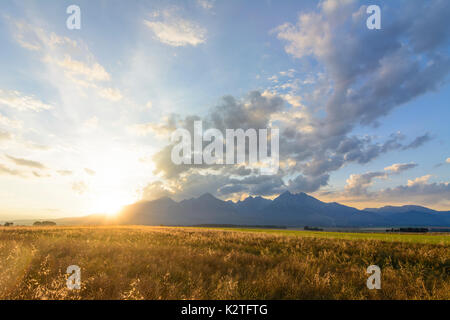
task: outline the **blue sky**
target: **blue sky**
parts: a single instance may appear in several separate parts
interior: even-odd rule
[[[1,2],[0,29],[0,165],[0,219],[81,215],[96,212],[115,212],[124,204],[166,196],[181,199],[209,192],[223,199],[239,200],[249,195],[273,197],[285,190],[310,193],[325,201],[337,201],[357,207],[409,204],[420,204],[439,209],[450,209],[450,138],[449,33],[446,20],[450,7],[447,1],[368,1],[346,0],[303,1],[218,1],[206,0],[176,1],[6,1]],[[255,123],[280,127],[281,173],[271,177],[259,177],[253,173],[236,178],[238,168],[177,168],[167,162],[170,132],[179,126],[189,128],[189,118],[193,115],[212,125],[218,116],[228,127],[249,129]],[[367,30],[365,8],[374,3],[382,8],[382,30]],[[73,3],[81,7],[81,30],[68,30],[66,8]],[[234,124],[230,119],[237,109],[243,112]]]

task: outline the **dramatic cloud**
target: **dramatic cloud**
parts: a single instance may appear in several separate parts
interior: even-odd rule
[[[163,43],[174,47],[187,46],[187,45],[196,46],[205,42],[206,40],[206,30],[195,23],[181,17],[173,10],[164,10],[164,11],[155,13],[152,15],[151,20],[143,20],[146,26],[151,29],[157,39]]]
[[[364,6],[358,8],[355,1],[329,1],[321,2],[318,12],[301,13],[296,24],[286,23],[276,29],[278,38],[286,42],[286,52],[297,58],[312,57],[322,64],[333,84],[333,89],[325,104],[326,116],[323,129],[327,134],[335,135],[348,133],[356,124],[376,124],[379,118],[386,115],[393,109],[427,92],[434,90],[443,83],[450,70],[450,61],[447,55],[439,50],[448,43],[449,37],[443,36],[443,31],[448,29],[445,17],[450,14],[450,4],[444,0],[431,1],[415,1],[414,6],[409,6],[410,10],[390,11],[389,14],[397,19],[384,19],[382,31],[372,32],[365,27],[366,18]]]

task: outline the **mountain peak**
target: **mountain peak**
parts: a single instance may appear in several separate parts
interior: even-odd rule
[[[292,193],[288,190],[279,195],[276,199],[281,199],[298,198],[304,198],[309,197],[306,193],[302,192],[296,194]]]
[[[199,197],[196,199],[203,200],[219,200],[210,193],[208,192],[203,194]]]
[[[167,196],[163,196],[165,197],[162,197],[158,199],[157,199],[153,201],[164,203],[175,203],[175,201],[169,197]]]

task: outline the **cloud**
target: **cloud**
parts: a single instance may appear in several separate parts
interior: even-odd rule
[[[83,128],[89,131],[92,130],[97,129],[98,127],[99,121],[98,117],[94,116],[86,120],[83,124]]]
[[[417,164],[413,163],[407,164],[394,164],[390,166],[384,168],[384,171],[373,172],[369,172],[362,174],[353,174],[346,180],[347,184],[344,191],[351,195],[368,195],[369,193],[368,189],[373,183],[375,178],[382,179],[388,179],[391,175],[398,174],[410,169],[417,167]]]
[[[426,204],[431,204],[435,205],[440,203],[449,204],[450,194],[450,182],[442,182],[428,183],[432,175],[427,175],[425,176],[419,177],[413,180],[408,180],[407,185],[403,185],[392,188],[383,189],[382,191],[372,195],[372,197],[389,201],[389,200],[399,202],[399,199],[405,202],[418,202]]]
[[[432,140],[432,138],[429,133],[427,133],[423,135],[418,137],[413,141],[409,144],[403,147],[404,150],[410,149],[414,149],[418,148],[427,142],[431,140]]]
[[[0,141],[6,141],[11,139],[12,138],[12,134],[8,132],[0,130]]]
[[[214,6],[215,0],[197,0],[197,4],[202,8],[206,10],[211,10]]]
[[[63,69],[67,76],[73,78],[81,76],[88,81],[108,81],[112,78],[107,71],[99,63],[95,62],[88,66],[85,62],[74,60],[69,54],[65,54],[64,58],[60,60],[49,57],[47,57],[47,61],[51,61]]]
[[[176,47],[191,45],[192,46],[196,46],[205,42],[206,40],[206,30],[194,22],[190,21],[179,16],[172,10],[164,10],[164,11],[155,13],[151,18],[153,20],[144,20],[144,24],[151,30],[159,41],[165,44]]]
[[[0,89],[0,104],[20,111],[24,111],[28,110],[38,112],[45,110],[49,110],[53,108],[52,106],[41,101],[32,96],[26,95],[18,91],[12,91],[4,90]],[[1,116],[0,120],[3,122],[7,122],[11,125],[12,124],[17,126],[19,122],[11,122],[11,120],[4,118],[6,117]]]
[[[346,180],[347,184],[345,187],[346,191],[351,194],[356,195],[366,194],[368,188],[372,185],[374,178],[386,178],[387,176],[385,172],[369,172],[364,174],[354,174],[350,175],[349,179]]]
[[[410,164],[394,164],[388,167],[384,168],[384,170],[389,172],[392,173],[400,173],[407,170],[417,167],[417,164],[413,163],[408,163]]]
[[[0,125],[6,126],[9,127],[16,129],[19,129],[23,127],[23,125],[22,121],[14,120],[11,119],[5,116],[0,113]]]
[[[42,174],[36,171],[32,171],[32,173],[35,177],[40,178],[47,178],[52,176],[49,174]]]
[[[42,163],[35,161],[26,159],[18,158],[13,157],[9,155],[6,155],[7,158],[13,161],[16,165],[39,169],[46,169],[46,168]]]
[[[323,175],[316,177],[306,177],[302,175],[297,176],[295,179],[289,181],[287,185],[287,189],[291,192],[295,193],[302,192],[308,193],[313,192],[319,189],[320,187],[328,185],[329,175],[324,173]]]
[[[414,8],[405,11],[401,8],[396,11],[392,8],[390,12],[392,19],[385,19],[382,30],[373,32],[365,27],[366,16],[357,14],[363,7],[357,7],[358,1],[326,1],[319,4],[317,12],[301,13],[296,24],[286,23],[275,29],[278,38],[286,43],[285,51],[296,58],[312,57],[324,67],[331,81],[333,89],[327,97],[325,105],[326,117],[323,130],[332,135],[349,133],[356,124],[369,125],[376,125],[379,118],[388,114],[395,108],[439,87],[445,80],[450,70],[450,60],[443,49],[448,43],[450,38],[442,35],[442,30],[447,30],[445,19],[450,13],[450,6],[446,0],[438,0],[431,2],[419,0],[415,2]]]
[[[6,17],[7,20],[13,28],[13,36],[16,41],[24,48],[31,51],[41,51],[48,47],[53,49],[59,46],[67,45],[73,48],[77,48],[77,42],[72,40],[67,37],[63,37],[59,36],[53,32],[48,32],[43,29],[25,22],[26,21],[21,21],[15,20],[9,17]]]
[[[9,23],[13,36],[16,40],[23,48],[36,52],[36,56],[49,68],[49,73],[62,73],[63,77],[84,94],[84,89],[91,89],[101,97],[111,101],[116,102],[122,99],[122,93],[117,89],[111,88],[105,85],[106,82],[110,82],[112,78],[106,69],[98,62],[90,51],[87,45],[82,41],[76,41],[49,31],[24,21],[18,21],[8,17]],[[57,81],[62,81],[59,77]]]
[[[114,102],[120,101],[123,97],[119,89],[109,88],[104,88],[99,91],[99,95],[104,98],[110,100]]]
[[[87,174],[91,176],[95,176],[96,174],[96,172],[95,171],[88,168],[84,168],[84,170]]]
[[[73,172],[69,170],[58,170],[57,173],[62,176],[69,176],[73,174]]]
[[[323,124],[312,116],[305,108],[289,107],[284,99],[278,95],[253,91],[239,99],[232,96],[225,96],[203,117],[195,115],[183,117],[173,114],[159,123],[143,124],[132,128],[138,134],[159,133],[168,137],[172,131],[179,127],[187,129],[192,134],[194,121],[203,120],[203,129],[216,128],[223,132],[227,129],[241,128],[245,130],[251,128],[261,129],[275,127],[280,128],[280,156],[283,168],[278,174],[270,179],[262,178],[255,184],[257,174],[250,170],[239,179],[233,178],[237,173],[226,165],[175,165],[171,160],[172,144],[165,146],[152,157],[155,167],[154,174],[161,178],[165,195],[169,189],[178,195],[192,196],[207,192],[224,197],[234,197],[240,194],[265,195],[271,196],[287,190],[294,192],[314,192],[328,184],[330,173],[351,162],[365,164],[387,152],[403,149],[405,136],[399,133],[392,134],[380,143],[367,136],[362,137],[341,135],[329,136],[321,131]],[[394,164],[375,176],[381,177],[413,168],[417,164]],[[354,176],[354,187],[347,187],[351,191],[361,187],[365,193],[372,180],[365,185],[361,182],[364,177],[359,178]],[[362,186],[356,186],[358,182]]]
[[[81,195],[85,194],[88,190],[88,186],[85,182],[81,181],[77,181],[79,182],[74,182],[72,185],[72,190],[76,192],[77,194]]]
[[[407,186],[409,187],[413,187],[419,185],[427,184],[427,183],[431,177],[431,175],[424,175],[426,176],[419,177],[414,180],[408,180]]]
[[[132,133],[141,136],[145,136],[150,133],[153,133],[159,136],[164,136],[168,137],[177,127],[178,117],[174,114],[163,117],[160,123],[148,123],[129,125],[128,130]]]
[[[5,174],[16,176],[22,176],[22,174],[21,172],[17,170],[11,169],[7,167],[2,164],[0,164],[0,175]]]

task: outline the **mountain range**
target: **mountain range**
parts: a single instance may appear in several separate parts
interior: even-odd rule
[[[177,202],[167,197],[152,201],[139,202],[125,207],[114,222],[122,224],[145,225],[183,225],[222,224],[263,226],[270,225],[293,227],[313,226],[320,227],[416,227],[450,227],[450,211],[437,211],[418,206],[385,207],[375,209],[371,208],[360,210],[334,202],[326,203],[304,193],[293,194],[289,192],[285,192],[273,200],[266,199],[261,197],[249,197],[242,201],[234,202],[221,200],[208,193],[198,197]],[[96,221],[100,217],[90,216],[90,221]]]

